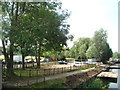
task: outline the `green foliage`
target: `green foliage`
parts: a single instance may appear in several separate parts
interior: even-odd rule
[[[97,50],[97,52],[96,57],[101,61],[104,63],[106,63],[107,59],[108,61],[111,56],[112,58],[112,52],[111,48],[110,48],[108,43],[107,42],[107,31],[106,31],[101,28],[101,29],[95,32],[93,39],[93,43],[95,46]]]
[[[100,78],[94,78],[96,79],[92,79],[86,86],[83,87],[86,88],[93,88],[96,89],[94,88],[104,89],[108,88],[109,85],[101,80]]]
[[[48,80],[47,81],[38,83],[24,87],[22,88],[29,88],[27,87],[32,88],[67,88],[61,83],[64,83],[66,79],[67,78],[58,78],[60,79]]]
[[[69,30],[68,32],[70,25],[69,26],[66,22],[66,20],[70,15],[71,14],[67,11],[69,10],[62,10],[61,8],[61,4],[60,2],[56,3],[58,2],[5,2],[7,3],[2,3],[3,9],[3,32],[3,40],[9,42],[10,42],[10,52],[14,52],[17,53],[17,51],[21,53],[23,57],[27,55],[33,55],[38,56],[38,61],[39,61],[40,58],[39,57],[46,51],[54,51],[52,50],[60,51],[64,47],[62,46],[67,46],[66,41],[73,38],[72,35],[67,35],[69,34]],[[38,64],[40,62],[36,63]],[[24,58],[23,61],[24,62]],[[24,65],[24,63],[22,64]]]
[[[95,45],[92,44],[88,49],[86,52],[87,59],[88,58],[93,58],[97,57],[98,54],[97,49],[95,46]]]
[[[114,52],[112,58],[120,58],[120,53],[118,52]]]
[[[69,51],[70,56],[77,58],[79,57],[83,59],[84,58],[95,58],[99,61],[103,61],[101,62],[106,63],[109,58],[112,57],[112,52],[111,48],[110,48],[108,43],[107,42],[107,31],[106,31],[101,28],[100,30],[95,31],[93,38],[80,38],[76,41],[75,41],[73,46]]]
[[[90,38],[80,38],[79,40],[75,41],[73,46],[70,51],[72,52],[70,53],[74,55],[71,55],[77,58],[80,57],[82,58],[86,58],[86,55],[85,54],[87,50],[89,47],[91,41]]]

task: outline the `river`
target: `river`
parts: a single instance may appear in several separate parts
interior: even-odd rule
[[[109,88],[119,88],[119,89],[120,90],[120,89],[119,85],[120,87],[120,69],[109,69],[109,72],[117,72],[118,74],[117,82],[109,82]],[[120,65],[120,64],[114,64],[116,65]]]
[[[118,75],[117,79],[113,79],[103,78],[98,78],[96,77],[94,78],[84,86],[82,87],[85,88],[101,88],[106,89],[111,88],[115,88],[115,90],[120,90],[120,69],[109,69],[108,72],[117,72],[118,74]],[[120,64],[113,64],[116,65],[120,65]]]

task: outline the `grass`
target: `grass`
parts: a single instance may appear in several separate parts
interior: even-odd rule
[[[86,88],[99,88],[104,89],[108,88],[108,84],[104,82],[99,78],[95,78],[93,79],[85,86],[83,87]]]
[[[47,81],[38,83],[27,86],[21,87],[24,88],[68,88],[66,87],[61,83],[64,83],[66,80],[66,78],[60,78],[58,79],[49,80]]]

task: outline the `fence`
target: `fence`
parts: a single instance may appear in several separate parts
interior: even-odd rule
[[[51,76],[62,73],[73,71],[79,69],[85,68],[92,67],[92,65],[88,65],[86,66],[76,67],[72,66],[59,68],[55,68],[43,69],[36,69],[34,68],[22,70],[23,69],[15,69],[14,72],[18,77],[16,81],[16,79],[14,79],[14,82],[16,82],[16,86],[19,87],[19,86],[23,86],[24,84],[27,85],[34,83],[41,82],[39,81],[44,81],[45,83],[45,77],[47,76]],[[6,73],[5,65],[3,65],[3,78]]]

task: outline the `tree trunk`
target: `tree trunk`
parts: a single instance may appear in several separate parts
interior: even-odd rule
[[[40,68],[40,52],[38,52],[37,64],[37,68]],[[38,51],[40,51],[39,49]]]
[[[2,39],[3,51],[3,52],[7,66],[7,73],[6,73],[8,78],[11,78],[14,74],[13,65],[13,61],[8,57],[8,53],[6,51],[5,45],[3,40]]]
[[[22,69],[25,70],[25,62],[24,57],[25,59],[25,54],[23,50],[24,43],[22,47],[21,45],[21,49],[22,59]]]
[[[26,55],[22,54],[22,69],[25,70],[25,61],[24,60],[25,56]]]
[[[9,74],[13,75],[13,71],[14,73],[13,68],[13,42],[11,40],[10,47],[10,60],[8,60],[8,65],[9,71],[8,69]]]
[[[39,43],[38,55],[37,64],[37,68],[40,68],[40,52],[41,50],[40,45]]]
[[[5,45],[3,40],[2,40],[3,52],[5,59],[5,60],[7,63],[9,58],[7,53],[6,50]]]

